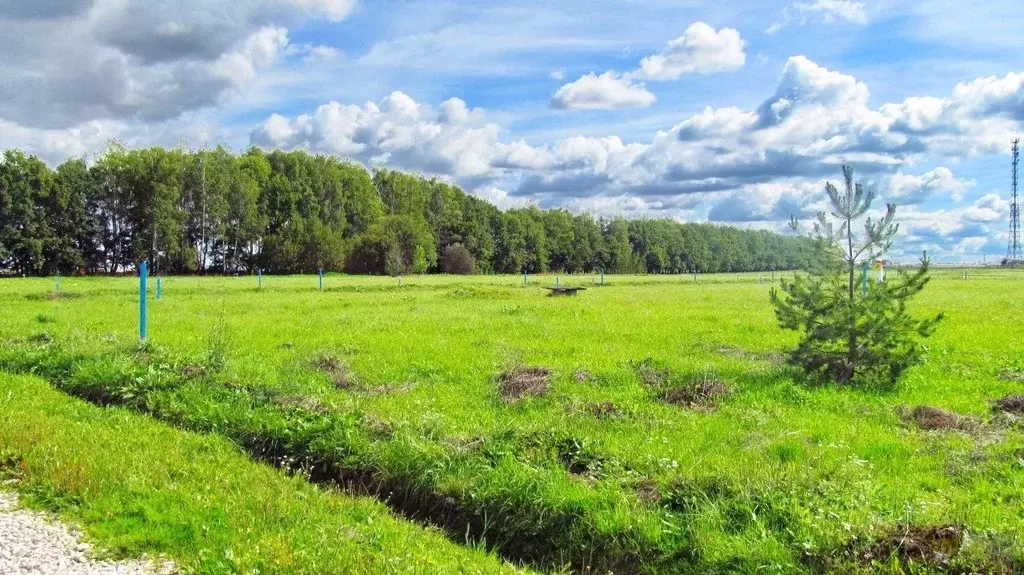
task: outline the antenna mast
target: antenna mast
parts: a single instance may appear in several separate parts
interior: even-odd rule
[[[1011,207],[1009,237],[1008,249],[1006,259],[1008,264],[1024,260],[1020,238],[1020,211],[1018,195],[1018,180],[1017,176],[1019,157],[1019,138],[1015,138],[1012,143],[1012,168],[1011,191]]]

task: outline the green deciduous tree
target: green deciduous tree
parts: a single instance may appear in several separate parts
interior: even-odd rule
[[[773,289],[770,297],[782,327],[802,332],[802,338],[790,359],[812,376],[822,376],[838,383],[894,384],[905,370],[924,359],[921,339],[930,335],[943,315],[920,321],[907,312],[907,302],[928,283],[928,259],[923,257],[921,266],[913,273],[901,273],[885,282],[867,282],[866,276],[858,289],[857,266],[872,261],[888,251],[898,230],[895,220],[896,206],[890,203],[881,219],[866,218],[862,233],[854,228],[870,209],[876,193],[853,183],[853,168],[843,166],[844,188],[840,190],[830,183],[825,187],[832,206],[831,218],[824,212],[818,214],[812,235],[816,256],[805,274],[799,274],[792,282],[783,282],[781,291]]]
[[[200,150],[153,148],[131,149],[114,142],[90,166],[76,158],[53,170],[38,158],[10,149],[0,160],[0,274],[121,273],[132,271],[141,259],[150,260],[152,273],[236,273],[261,268],[270,273],[293,273],[345,267],[363,260],[365,273],[411,273],[443,271],[439,257],[449,245],[462,244],[474,258],[478,272],[533,273],[550,270],[577,273],[602,269],[610,273],[677,273],[697,268],[703,271],[747,271],[776,265],[791,268],[800,260],[804,240],[767,233],[661,219],[599,219],[561,209],[519,208],[504,211],[448,182],[387,169],[366,170],[363,166],[331,156],[250,148],[239,156],[222,147]],[[375,264],[371,245],[387,248]]]

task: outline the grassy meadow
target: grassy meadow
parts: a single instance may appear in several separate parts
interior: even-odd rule
[[[991,401],[1024,391],[1024,272],[939,270],[911,310],[922,316],[944,311],[947,317],[929,343],[927,363],[911,370],[898,389],[851,389],[807,384],[782,358],[798,335],[778,329],[768,298],[772,274],[685,276],[607,276],[561,276],[560,284],[588,287],[575,298],[546,296],[556,276],[510,276],[381,278],[328,275],[320,292],[315,276],[265,276],[260,290],[255,277],[164,278],[160,301],[150,280],[149,342],[138,343],[138,278],[61,278],[59,296],[53,279],[0,279],[0,369],[42,377],[67,395],[118,408],[100,411],[44,389],[37,378],[0,377],[0,448],[9,460],[38,461],[42,430],[109,418],[122,430],[124,444],[110,450],[52,449],[50,457],[92,461],[143,485],[155,505],[175,505],[174,464],[153,470],[114,459],[142,450],[156,460],[165,449],[180,460],[183,442],[212,445],[229,462],[203,472],[210,485],[245,479],[255,490],[207,489],[195,478],[189,488],[209,493],[203,504],[236,518],[211,527],[221,549],[248,543],[244,513],[260,513],[258,501],[279,489],[319,521],[352,517],[351,505],[380,513],[377,506],[336,490],[375,497],[392,509],[373,529],[380,540],[414,539],[400,564],[426,566],[450,556],[452,571],[490,571],[514,565],[545,571],[657,573],[927,572],[937,570],[1008,572],[1024,570],[1024,427],[1015,416],[992,409]],[[88,488],[44,472],[24,484],[51,490],[38,501],[65,501],[89,534],[130,552],[166,552],[202,572],[202,537],[145,535],[150,519],[118,517],[119,487]],[[388,572],[386,544],[339,550],[361,560],[362,571]],[[278,533],[274,544],[306,556],[315,534],[296,524],[297,534]],[[942,408],[945,423],[936,426],[915,415],[919,406]],[[253,559],[263,573],[296,571],[270,559]],[[160,438],[144,445],[124,431],[129,424]],[[336,573],[338,566],[323,560],[306,572]],[[284,468],[303,479],[266,471],[264,463]],[[429,548],[438,528],[449,536]],[[251,456],[244,460],[227,440]]]

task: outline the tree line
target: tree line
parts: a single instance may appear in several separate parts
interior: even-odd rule
[[[90,165],[80,158],[68,159],[53,170],[38,158],[15,149],[5,151],[0,160],[0,273],[9,275],[114,274],[133,271],[138,261],[149,260],[153,274],[244,273],[262,269],[269,273],[309,273],[320,269],[358,273],[390,274],[475,271],[484,273],[561,272],[656,273],[765,271],[797,268],[807,248],[806,240],[763,231],[660,219],[597,218],[560,209],[523,208],[503,210],[449,183],[389,169],[366,170],[362,165],[329,156],[252,148],[237,156],[223,147],[194,151],[162,148],[130,149],[114,143]]]

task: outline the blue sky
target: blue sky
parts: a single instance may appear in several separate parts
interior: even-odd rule
[[[0,3],[0,62],[7,76],[0,84],[0,145],[20,147],[54,163],[71,156],[97,156],[113,138],[134,146],[165,145],[298,148],[348,157],[370,166],[385,164],[456,181],[469,191],[505,207],[534,203],[602,214],[663,217],[780,229],[790,214],[806,218],[822,207],[823,187],[849,161],[884,200],[898,202],[903,225],[895,255],[908,259],[923,250],[949,261],[997,260],[1006,253],[1010,142],[1024,123],[1023,7],[1003,0],[982,3],[819,0],[764,2],[653,0],[478,2],[315,0],[183,0],[170,4],[117,0],[35,0]]]

